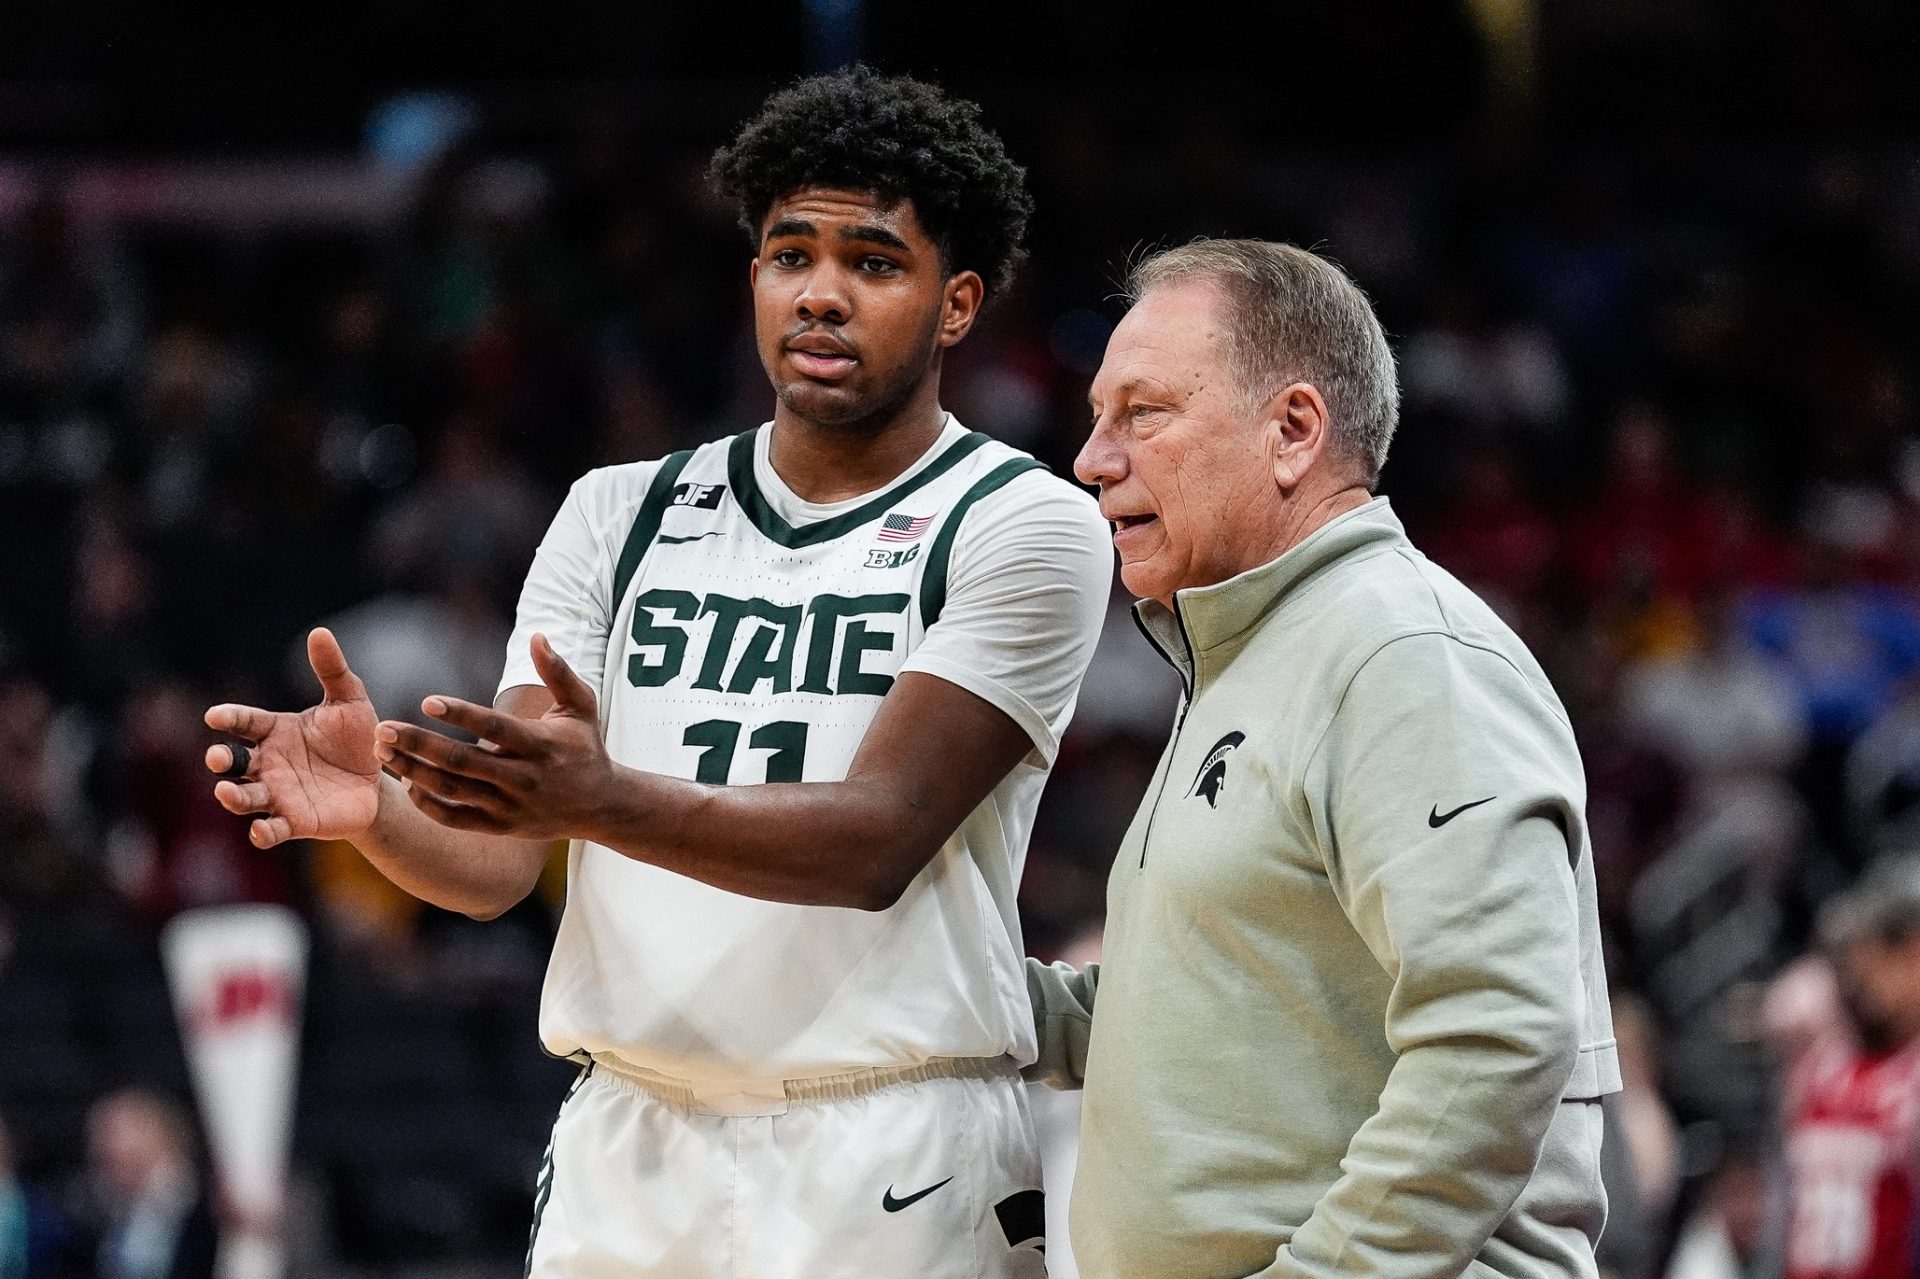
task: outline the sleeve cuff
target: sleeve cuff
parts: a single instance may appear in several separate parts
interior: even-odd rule
[[[544,682],[530,660],[522,659],[507,666],[496,689],[494,697],[496,703],[501,695],[511,688],[519,686],[544,686]]]
[[[978,672],[935,655],[915,653],[909,656],[900,672],[916,671],[940,678],[978,696],[1006,714],[1028,735],[1034,747],[1026,759],[1037,767],[1050,769],[1058,752],[1059,740],[1046,718],[1016,691]]]

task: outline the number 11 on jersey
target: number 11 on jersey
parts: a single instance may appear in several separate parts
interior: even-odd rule
[[[694,780],[705,784],[729,784],[733,760],[744,725],[739,721],[714,719],[693,724],[686,729],[682,744],[701,749]],[[769,782],[798,782],[802,780],[808,725],[802,722],[779,721],[756,728],[748,737],[749,749],[769,750],[764,781]]]

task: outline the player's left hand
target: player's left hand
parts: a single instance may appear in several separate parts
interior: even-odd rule
[[[482,739],[477,745],[460,742],[425,727],[385,720],[376,729],[375,755],[387,770],[408,782],[411,802],[434,821],[451,828],[503,834],[531,840],[592,838],[596,818],[605,812],[616,770],[599,733],[596,693],[557,655],[543,635],[534,635],[530,648],[534,664],[554,702],[538,719],[524,718],[452,697],[432,696],[421,705],[427,715]]]

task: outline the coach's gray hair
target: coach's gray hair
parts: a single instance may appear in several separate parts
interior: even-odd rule
[[[1398,419],[1399,391],[1393,354],[1368,298],[1338,265],[1314,253],[1286,243],[1240,239],[1204,239],[1149,255],[1131,268],[1124,290],[1130,305],[1154,287],[1196,280],[1213,284],[1225,299],[1226,352],[1242,382],[1242,400],[1252,410],[1295,381],[1313,385],[1328,404],[1331,435],[1337,449],[1359,465],[1367,488],[1376,487]]]

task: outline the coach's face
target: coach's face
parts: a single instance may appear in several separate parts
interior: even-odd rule
[[[1169,604],[1175,590],[1218,583],[1272,558],[1281,489],[1275,478],[1276,426],[1265,411],[1249,408],[1223,354],[1224,335],[1215,288],[1206,283],[1174,283],[1150,289],[1114,330],[1089,395],[1095,424],[1073,467],[1081,482],[1099,485],[1101,511],[1113,525],[1123,583],[1137,596]]]
[[[911,202],[833,188],[802,188],[776,201],[763,222],[760,248],[751,270],[759,354],[781,405],[809,423],[824,426],[882,425],[936,371],[941,351],[961,340],[972,324],[985,290],[980,277],[970,270],[947,275],[939,248],[923,227]]]

